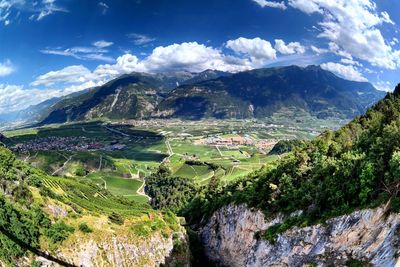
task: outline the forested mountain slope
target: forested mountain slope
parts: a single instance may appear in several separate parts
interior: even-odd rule
[[[164,117],[179,117],[189,119],[214,118],[263,118],[269,116],[283,108],[294,108],[305,111],[320,118],[333,117],[352,118],[365,112],[368,107],[382,98],[385,93],[375,89],[370,83],[349,81],[338,77],[332,73],[317,66],[300,67],[296,66],[271,68],[251,70],[196,83],[180,86],[169,94],[157,107],[153,115]]]

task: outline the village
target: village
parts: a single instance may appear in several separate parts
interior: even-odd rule
[[[229,149],[237,149],[241,146],[253,146],[260,149],[271,148],[279,141],[275,139],[267,139],[257,140],[247,135],[242,136],[238,135],[226,136],[215,135],[215,136],[208,137],[204,139],[197,140],[195,143],[200,145],[217,146],[221,146],[225,147]]]
[[[120,150],[124,148],[126,144],[122,144],[117,141],[112,141],[107,144],[98,140],[92,138],[88,138],[84,136],[74,137],[57,137],[53,136],[51,137],[39,138],[31,140],[22,143],[18,143],[10,148],[15,152],[24,153],[31,151],[86,151],[107,150],[106,151]]]

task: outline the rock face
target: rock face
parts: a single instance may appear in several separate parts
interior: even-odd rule
[[[180,232],[176,232],[172,235],[167,237],[157,232],[150,237],[143,239],[132,240],[123,236],[115,236],[99,240],[82,240],[64,248],[56,253],[55,258],[66,263],[61,265],[42,257],[37,257],[35,260],[43,266],[59,266],[66,265],[87,267],[102,266],[128,267],[132,266],[145,267],[150,267],[163,265],[169,267],[173,263],[180,266],[190,266],[190,255],[188,241],[184,228],[182,227]],[[177,244],[180,250],[177,252]]]
[[[400,214],[385,215],[385,207],[356,211],[351,214],[338,217],[329,220],[323,225],[317,225],[301,228],[295,227],[278,236],[274,244],[264,240],[258,240],[254,234],[284,220],[284,216],[280,215],[270,218],[265,218],[264,214],[260,211],[250,209],[243,205],[229,205],[215,212],[207,224],[201,229],[200,233],[208,258],[222,265],[235,267],[250,266],[306,266],[310,264],[314,266],[344,266],[349,259],[358,260],[376,266],[400,266]]]

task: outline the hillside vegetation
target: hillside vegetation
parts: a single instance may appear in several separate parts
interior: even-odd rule
[[[369,83],[349,81],[338,77],[332,73],[317,66],[309,66],[304,68],[296,66],[259,69],[237,73],[233,75],[181,86],[172,91],[157,107],[155,114],[167,117],[179,117],[189,119],[214,118],[262,118],[269,117],[284,108],[295,108],[298,112],[304,111],[319,118],[352,118],[365,112],[368,107],[383,97],[384,93],[377,90]]]
[[[81,181],[73,178],[51,177],[19,160],[6,148],[0,146],[0,173],[1,177],[0,192],[0,262],[7,266],[40,266],[36,260],[41,256],[51,262],[57,263],[63,266],[73,266],[83,260],[77,256],[79,252],[75,246],[84,244],[90,240],[100,247],[111,240],[112,236],[124,237],[126,243],[139,244],[138,240],[145,239],[158,234],[164,238],[171,237],[174,232],[179,230],[179,224],[174,214],[153,211],[149,205],[131,201],[122,197],[116,197],[101,187],[89,181]],[[110,264],[108,256],[97,256],[96,252],[91,260],[95,261],[101,259],[102,264]]]
[[[219,186],[200,192],[189,204],[184,212],[190,223],[195,224],[203,221],[217,209],[230,203],[245,203],[252,207],[260,209],[269,215],[281,212],[288,214],[300,210],[304,212],[300,215],[289,219],[282,224],[275,226],[263,233],[263,237],[272,240],[277,233],[284,231],[295,224],[303,226],[324,221],[328,218],[348,213],[356,209],[388,203],[387,207],[395,211],[400,211],[400,199],[399,195],[400,185],[400,84],[393,93],[388,93],[386,97],[367,111],[365,115],[356,118],[345,126],[334,132],[326,131],[313,141],[306,142],[288,154],[281,160],[273,163],[244,179],[239,180],[226,186]]]

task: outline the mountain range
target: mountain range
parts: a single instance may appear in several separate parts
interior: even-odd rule
[[[383,97],[385,93],[376,89],[369,82],[356,82],[343,79],[317,66],[300,67],[295,65],[286,67],[258,69],[236,73],[231,73],[209,70],[200,73],[180,72],[174,72],[157,74],[137,73],[126,74],[99,87],[89,89],[63,97],[51,99],[22,111],[4,116],[3,119],[36,121],[40,124],[60,123],[72,121],[92,120],[101,118],[120,119],[173,118],[194,119],[215,118],[219,119],[238,118],[264,118],[283,108],[289,107],[304,111],[319,118],[326,118],[331,117],[348,119],[363,113],[371,105]]]

